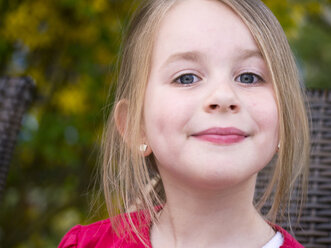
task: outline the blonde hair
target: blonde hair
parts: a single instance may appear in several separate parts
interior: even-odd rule
[[[112,222],[114,229],[120,232],[130,227],[139,235],[140,230],[133,222],[130,216],[125,214],[131,211],[133,205],[135,210],[145,210],[150,217],[152,221],[157,221],[157,211],[154,205],[163,205],[166,201],[162,184],[152,155],[144,158],[139,150],[139,146],[142,142],[143,106],[146,86],[148,81],[153,47],[155,36],[160,23],[166,14],[178,0],[149,0],[144,2],[131,21],[122,47],[120,68],[117,80],[117,88],[115,104],[124,98],[127,102],[128,108],[124,138],[120,135],[116,128],[114,117],[114,109],[110,115],[103,136],[103,148],[102,159],[103,163],[102,176],[103,186],[107,207],[110,217],[123,213],[122,221],[115,218]],[[259,0],[240,1],[234,0],[217,0],[232,9],[244,22],[252,34],[261,52],[270,71],[279,111],[279,131],[280,147],[273,176],[263,196],[257,205],[258,210],[272,195],[273,203],[267,216],[273,223],[279,214],[283,215],[289,202],[291,193],[298,177],[304,193],[307,185],[309,148],[309,127],[305,108],[303,91],[300,86],[298,73],[294,58],[284,32],[276,18],[268,8]]]

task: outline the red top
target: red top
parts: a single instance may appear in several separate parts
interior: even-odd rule
[[[132,236],[135,239],[130,239],[130,235],[126,234],[120,237],[118,237],[112,228],[109,220],[103,220],[86,226],[78,225],[72,228],[63,238],[60,244],[59,243],[59,248],[120,248],[146,248],[143,243],[139,240],[132,230],[131,231]],[[282,234],[284,238],[284,242],[281,248],[305,248],[295,240],[290,234],[280,227],[276,225],[272,225],[274,229]],[[148,246],[146,247],[152,247],[150,242],[149,231],[150,221],[145,217],[145,222],[141,228],[141,233],[143,237],[146,241]],[[134,223],[137,223],[137,213],[132,213],[132,219]]]

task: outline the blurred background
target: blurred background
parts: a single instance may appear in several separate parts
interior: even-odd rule
[[[57,247],[62,236],[75,224],[86,224],[107,217],[102,198],[98,194],[97,179],[98,157],[100,138],[105,117],[109,109],[106,103],[111,103],[112,94],[109,90],[112,86],[115,65],[124,28],[131,13],[139,1],[98,0],[0,0],[0,76],[30,76],[36,81],[37,91],[35,100],[23,118],[22,126],[10,167],[4,194],[0,202],[0,247],[30,248],[49,247]],[[308,88],[321,89],[331,89],[331,0],[290,0],[284,1],[264,0],[280,21],[289,39],[297,60],[303,80]]]

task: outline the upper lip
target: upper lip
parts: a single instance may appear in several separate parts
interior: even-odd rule
[[[194,133],[192,136],[212,135],[234,135],[243,136],[247,137],[248,135],[247,133],[237,128],[233,127],[228,127],[224,128],[218,127],[212,127],[214,128],[210,128],[197,133]]]

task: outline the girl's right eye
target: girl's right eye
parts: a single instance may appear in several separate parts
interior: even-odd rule
[[[202,80],[199,77],[193,74],[184,74],[178,77],[174,80],[174,83],[176,83],[184,85],[188,85],[193,84],[199,81],[200,80]]]

